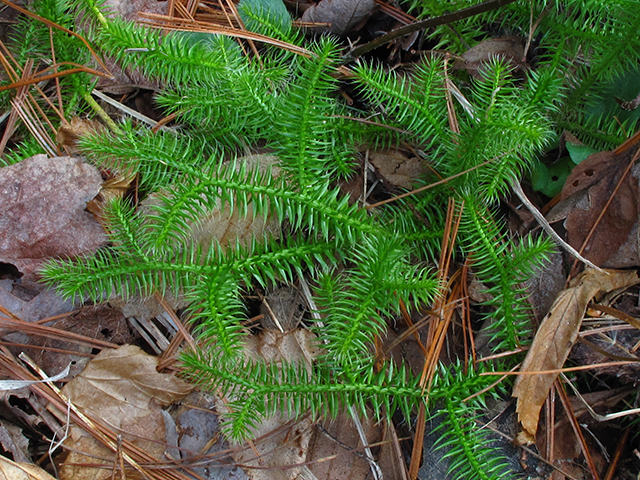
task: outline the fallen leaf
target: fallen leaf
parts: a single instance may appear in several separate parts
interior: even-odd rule
[[[569,244],[579,251],[592,228],[619,183],[620,187],[599,222],[589,242],[582,253],[585,258],[600,266],[613,266],[605,263],[627,242],[629,234],[638,220],[638,179],[629,173],[620,184],[621,178],[630,160],[633,149],[617,156],[613,151],[603,151],[591,155],[575,167],[567,179],[561,195],[561,201],[566,201],[571,197],[587,196],[588,202],[576,202],[574,207],[567,215],[565,226],[567,230]],[[630,265],[615,265],[619,267]]]
[[[1,418],[0,419],[0,446],[4,452],[9,453],[15,461],[29,463],[31,456],[29,452],[29,441],[25,436],[22,429],[15,425]],[[9,412],[4,413],[8,414]]]
[[[621,331],[605,332],[597,336],[588,336],[579,340],[572,350],[569,359],[577,365],[587,365],[599,363],[605,363],[611,360],[621,360],[636,357],[633,353],[635,345],[640,341],[640,332],[636,330],[625,330]],[[619,384],[627,384],[636,385],[640,380],[640,362],[600,368],[597,372],[601,375],[612,375]]]
[[[399,151],[393,150],[387,150],[379,152],[371,152],[369,155],[369,162],[375,167],[377,172],[380,176],[386,188],[390,190],[395,190],[399,188],[409,190],[414,187],[415,183],[429,171],[424,163],[416,156],[410,157]]]
[[[113,200],[124,198],[125,194],[131,189],[136,179],[136,175],[129,173],[118,173],[112,178],[105,180],[98,195],[87,204],[87,210],[93,214],[103,225],[104,223],[104,206]]]
[[[350,31],[360,23],[364,21],[372,15],[375,5],[375,0],[322,0],[317,4],[312,6],[305,11],[301,19],[304,22],[327,24],[330,26],[322,26],[314,27],[313,30],[323,33],[328,32],[337,35],[342,35]]]
[[[245,470],[250,480],[294,480],[300,478],[302,467],[282,469],[282,466],[304,464],[307,460],[307,455],[309,444],[313,431],[313,423],[309,416],[292,423],[286,414],[277,414],[262,420],[252,435],[263,440],[254,444],[255,449],[245,449],[234,451],[233,458],[239,464],[261,467],[257,469],[249,468]],[[270,363],[286,362],[304,364],[310,367],[318,353],[315,336],[309,329],[296,329],[283,334],[276,330],[265,330],[260,335],[248,338],[245,347],[245,355],[251,358],[265,360]],[[220,403],[218,411],[223,411],[223,407]]]
[[[0,455],[0,480],[56,480],[56,479],[36,465],[23,463],[16,463]]]
[[[534,442],[541,408],[556,378],[559,373],[537,374],[533,372],[561,369],[576,339],[588,304],[596,295],[627,287],[638,282],[637,273],[629,271],[598,271],[594,269],[588,269],[573,281],[571,287],[560,292],[550,311],[541,324],[520,370],[525,375],[519,375],[516,379],[512,396],[517,398],[516,410],[523,429],[518,437],[519,443],[530,444]]]
[[[50,422],[42,414],[42,405],[40,399],[28,388],[24,388],[17,390],[0,391],[0,410],[4,416],[14,419],[18,423],[25,426],[25,430],[30,431],[42,431],[43,429],[54,430],[57,426],[50,425],[56,422],[52,418]]]
[[[200,245],[205,249],[213,243],[217,243],[225,247],[229,245],[235,245],[237,240],[243,246],[253,238],[278,237],[280,232],[280,225],[275,218],[253,215],[252,204],[247,205],[247,215],[241,215],[238,208],[234,208],[233,214],[229,214],[229,206],[228,202],[222,210],[218,207],[210,209],[200,216],[196,222],[189,222],[191,229],[189,233],[191,238],[195,243]],[[277,166],[277,157],[270,155],[250,155],[238,159],[236,163],[238,170],[243,163],[248,171],[258,168],[262,174],[271,169],[272,176],[276,177],[280,174],[280,170]],[[141,210],[149,212],[160,204],[173,201],[170,188],[157,193],[149,195],[141,204]]]
[[[88,202],[97,195],[102,183],[101,175],[95,168],[73,157],[60,157],[50,158],[41,154],[0,169],[0,233],[0,262],[14,264],[26,277],[33,275],[44,259],[51,257],[72,257],[95,251],[106,243],[107,238],[102,228],[85,209]]]
[[[454,68],[464,68],[472,76],[477,78],[481,77],[480,71],[483,64],[495,57],[500,57],[506,59],[514,68],[514,72],[519,72],[528,68],[524,54],[524,47],[522,39],[518,37],[509,36],[484,40],[465,52],[461,57],[462,61],[456,61]]]
[[[59,146],[66,147],[70,155],[71,154],[78,153],[78,142],[81,137],[89,134],[93,134],[101,132],[105,130],[102,124],[96,120],[84,119],[76,116],[71,119],[71,122],[66,122],[60,126],[56,134],[56,140]]]
[[[91,361],[82,372],[63,388],[63,392],[81,411],[116,431],[160,462],[164,454],[165,426],[160,407],[172,404],[185,396],[192,387],[174,375],[157,373],[158,359],[144,352],[137,346],[126,345],[114,350],[104,350]],[[111,478],[111,470],[82,465],[96,463],[95,457],[114,459],[114,453],[78,427],[72,426],[69,436],[65,443],[70,452],[60,469],[59,480],[99,480]],[[139,475],[127,471],[127,478],[139,478]]]
[[[71,332],[92,339],[107,341],[119,345],[130,343],[134,340],[127,321],[121,312],[106,304],[83,307],[79,312],[73,313],[55,322],[49,326],[60,331],[60,337],[31,336],[27,344],[38,347],[32,358],[47,374],[52,375],[60,371],[72,362],[70,375],[75,378],[91,359],[90,355],[93,350],[92,345],[65,340],[64,332]]]
[[[294,286],[282,286],[265,295],[262,303],[260,307],[260,312],[263,316],[260,322],[263,328],[279,330],[283,332],[289,331],[297,328],[305,311],[304,301],[299,291]]]
[[[240,467],[233,465],[230,456],[225,454],[230,451],[230,446],[221,432],[218,415],[212,411],[210,406],[189,408],[177,417],[176,424],[179,440],[179,449],[177,456],[182,458],[188,466],[190,461],[195,462],[197,466],[190,466],[190,471],[208,480],[245,480],[249,478]]]
[[[11,281],[0,282],[0,304],[19,318],[28,322],[34,322],[46,318],[67,313],[75,309],[73,302],[60,296],[52,288],[47,288],[42,284]],[[8,341],[19,343],[24,343],[28,341],[28,336],[18,332],[10,334],[5,334],[3,338]],[[8,335],[11,335],[12,339],[7,340]]]
[[[340,412],[335,420],[327,420],[321,427],[316,429],[309,448],[308,460],[312,464],[308,467],[318,480],[358,480],[370,477],[370,466],[360,451],[362,444],[356,427],[347,410]],[[374,444],[382,438],[382,425],[376,424],[369,418],[361,421],[368,443]]]

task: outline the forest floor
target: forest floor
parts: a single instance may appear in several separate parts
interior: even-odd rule
[[[78,137],[95,127],[90,121],[74,118],[57,131],[59,158],[54,168],[40,155],[0,168],[0,375],[0,480],[40,479],[87,480],[136,478],[229,480],[234,479],[288,480],[453,479],[447,446],[436,449],[439,420],[416,408],[411,424],[399,416],[390,423],[361,419],[346,407],[336,419],[307,416],[294,420],[279,414],[262,422],[257,440],[236,445],[221,435],[219,413],[227,400],[181,378],[180,352],[195,342],[183,309],[160,295],[126,300],[116,298],[104,304],[75,303],[40,283],[37,271],[47,259],[64,255],[71,245],[76,256],[105,246],[105,233],[96,208],[96,197],[117,189],[130,192],[137,187],[130,179],[117,183],[72,154]],[[607,270],[586,267],[562,246],[549,263],[526,282],[536,334],[524,362],[511,372],[494,372],[496,382],[518,375],[512,396],[490,399],[474,421],[490,432],[486,440],[502,455],[516,478],[640,480],[640,438],[637,434],[640,327],[638,196],[640,172],[637,166],[639,135],[609,151],[589,151],[553,195],[547,196],[557,178],[542,186],[529,179],[503,197],[499,208],[511,236],[523,236],[534,230],[555,228],[561,240],[577,247],[575,238],[592,237],[587,258]],[[271,289],[256,288],[246,293],[247,330],[260,331],[246,348],[271,358],[311,359],[315,356],[311,332],[303,326],[312,318],[313,302],[306,279]],[[459,302],[449,310],[451,326],[435,359],[446,365],[471,356],[490,357],[490,341],[482,331],[487,287],[477,280],[462,258],[454,258],[449,269],[463,272]],[[410,147],[362,150],[357,173],[340,187],[345,194],[357,198],[364,185],[373,186],[366,200],[371,205],[415,188],[414,181],[429,169]],[[375,39],[371,32],[414,24],[417,20],[396,6],[375,0],[370,11],[353,13],[352,2],[335,2],[299,17],[302,21],[334,25],[335,34]],[[424,371],[433,334],[433,305],[424,305],[418,313],[399,312],[380,341],[380,348],[401,360],[418,376]],[[164,125],[166,114],[153,100],[156,88],[133,73],[119,70],[118,78],[99,86],[117,107],[99,101],[114,119],[130,115]],[[493,40],[466,56],[469,73],[493,55],[519,57],[511,36]],[[418,62],[419,54],[401,44],[415,33],[396,38],[379,56],[388,67]],[[15,126],[25,119],[12,113],[6,122],[2,146],[18,144],[24,132]],[[132,17],[138,12],[167,15],[168,2],[133,2],[126,9]],[[571,154],[584,147],[573,135],[564,132],[558,151]],[[11,7],[2,13],[9,26],[19,15]],[[219,9],[232,15],[234,10],[225,4]],[[584,182],[571,193],[571,182]],[[586,215],[582,201],[592,206]]]

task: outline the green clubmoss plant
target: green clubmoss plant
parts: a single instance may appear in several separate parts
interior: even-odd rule
[[[233,440],[248,439],[263,416],[273,413],[333,415],[347,406],[389,421],[398,409],[408,418],[427,397],[405,365],[377,361],[373,346],[405,303],[413,312],[430,304],[441,289],[428,265],[436,265],[448,197],[464,205],[458,240],[457,258],[469,257],[477,278],[488,286],[491,300],[487,302],[495,351],[510,350],[530,342],[531,320],[521,283],[543,262],[553,246],[543,237],[511,238],[498,214],[500,199],[558,137],[562,129],[578,125],[586,131],[583,97],[614,74],[638,64],[637,1],[519,2],[456,25],[458,36],[440,28],[428,34],[454,53],[496,28],[528,33],[531,18],[542,18],[534,35],[538,57],[523,81],[502,58],[487,61],[476,80],[445,74],[446,62],[437,57],[418,63],[412,73],[396,73],[364,61],[351,66],[355,76],[351,81],[365,106],[357,111],[341,101],[337,69],[346,51],[336,38],[305,39],[279,2],[242,0],[239,12],[249,30],[307,49],[306,58],[268,44],[260,46],[260,61],[247,55],[233,39],[214,35],[155,31],[107,15],[96,0],[74,0],[46,17],[69,26],[75,14],[81,14],[83,32],[100,52],[162,84],[156,102],[177,117],[178,129],[158,134],[124,121],[117,132],[98,133],[81,139],[82,156],[104,169],[138,174],[141,192],[155,194],[155,200],[137,208],[127,200],[113,201],[105,210],[110,242],[107,248],[84,258],[51,260],[42,273],[65,296],[98,302],[120,295],[182,294],[189,304],[186,317],[193,325],[200,349],[182,357],[187,374],[202,386],[222,392],[230,402],[226,431]],[[246,314],[243,296],[254,288],[294,281],[300,275],[310,280],[321,320],[310,323],[324,352],[311,366],[250,360],[243,354]],[[490,453],[484,434],[473,421],[482,407],[483,395],[474,395],[491,384],[492,379],[460,365],[438,370],[426,409],[443,404],[442,445],[448,446],[454,478],[505,478],[505,463]],[[354,174],[358,145],[406,142],[414,146],[442,178],[453,177],[450,181],[395,203],[367,210],[341,193],[338,183]],[[243,238],[200,241],[193,232],[215,211],[245,219],[264,219],[276,226],[270,231],[256,231]],[[41,26],[25,19],[23,39],[16,37],[13,45],[25,58]],[[447,106],[449,82],[455,82],[466,102],[452,104],[459,128],[451,129]],[[65,98],[80,99],[91,85],[84,77],[70,77]],[[260,150],[276,155],[277,165],[255,165],[244,160],[244,153]],[[59,62],[78,57],[68,37],[56,51]],[[429,15],[434,2],[414,0],[411,7]],[[40,15],[52,4],[53,0],[39,0],[32,5]],[[374,115],[377,125],[353,121]],[[82,107],[77,100],[68,113],[79,113]],[[585,141],[602,141],[597,132]],[[608,139],[621,133],[607,130]],[[438,178],[417,179],[426,184]]]

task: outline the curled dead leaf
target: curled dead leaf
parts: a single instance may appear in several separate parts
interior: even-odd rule
[[[588,269],[572,281],[572,286],[559,294],[550,311],[540,326],[520,370],[524,374],[517,377],[512,395],[517,398],[516,410],[523,429],[517,440],[523,444],[532,444],[535,440],[541,408],[556,378],[559,373],[534,373],[561,369],[577,337],[588,303],[597,295],[626,287],[638,283],[638,275],[632,271],[598,271],[594,269]]]
[[[56,134],[56,140],[61,147],[65,147],[70,154],[78,153],[78,141],[83,136],[103,132],[104,128],[102,124],[96,120],[84,119],[76,116],[72,118],[70,122],[66,122],[60,126]]]

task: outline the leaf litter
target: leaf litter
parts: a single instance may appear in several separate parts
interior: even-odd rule
[[[95,251],[106,244],[106,236],[101,226],[85,208],[88,202],[97,195],[102,184],[102,177],[96,168],[72,157],[48,158],[44,155],[37,155],[21,162],[0,169],[0,195],[3,200],[0,204],[0,231],[5,232],[0,238],[0,261],[15,265],[28,279],[35,280],[35,273],[45,259],[56,257],[72,257]]]
[[[633,278],[627,278],[622,274],[614,280],[607,277],[599,278],[588,271],[578,281],[578,285],[573,286],[560,294],[547,318],[553,317],[555,312],[564,310],[563,320],[567,320],[567,326],[560,326],[561,320],[556,327],[557,335],[549,333],[551,327],[545,325],[546,319],[535,338],[540,343],[547,341],[546,346],[556,350],[554,354],[548,354],[549,348],[537,347],[535,340],[531,350],[537,348],[539,353],[543,351],[548,360],[538,368],[545,369],[559,369],[564,364],[564,360],[560,361],[565,352],[562,346],[566,347],[575,342],[575,337],[580,329],[580,324],[587,304],[592,297],[615,288],[619,285],[626,286],[629,282],[633,283]],[[144,381],[142,386],[133,381],[127,387],[121,386],[116,387],[113,391],[99,384],[103,382],[119,382],[113,372],[120,374],[120,370],[124,370],[124,377],[136,375],[127,373],[129,367],[123,367],[127,360],[116,360],[106,362],[107,367],[99,367],[97,371],[103,373],[96,373],[89,369],[87,374],[88,378],[76,377],[80,379],[78,383],[81,387],[70,387],[68,390],[81,397],[80,403],[90,403],[85,407],[90,408],[92,403],[91,399],[95,399],[94,406],[108,403],[105,397],[110,397],[117,407],[111,407],[115,411],[129,408],[127,404],[138,397],[138,390],[146,391],[149,383],[153,384],[158,377],[155,368],[146,370],[144,375],[149,375],[150,382]],[[588,222],[594,223],[594,216],[612,191],[612,186],[615,182],[615,175],[616,169],[603,166],[601,160],[606,157],[601,157],[593,162],[598,165],[595,170],[597,179],[593,184],[586,182],[581,182],[582,190],[587,190],[586,195],[584,191],[576,191],[569,193],[567,198],[575,196],[588,196],[590,201],[589,208],[583,210],[590,212],[582,217],[573,217],[567,221],[567,227],[570,232],[570,243],[579,248],[580,239],[586,238],[584,231]],[[309,340],[305,334],[299,333],[303,330],[291,330],[286,334],[270,331],[271,324],[266,324],[267,329],[260,337],[256,337],[256,343],[249,346],[249,350],[271,359],[276,359],[280,356],[287,358],[295,358],[299,361],[309,362],[313,360],[315,353],[308,343]],[[366,19],[371,13],[370,7],[366,5],[362,13],[359,11],[361,2],[330,0],[323,0],[318,5],[311,7],[312,13],[308,14],[312,21],[331,24],[331,29],[335,28],[335,33],[341,34],[357,27],[361,20]],[[616,245],[621,242],[619,238],[610,239],[606,237],[619,237],[618,232],[629,232],[628,238],[633,238],[633,229],[629,230],[629,223],[637,213],[637,204],[625,204],[619,205],[614,203],[610,206],[612,212],[604,215],[610,215],[611,219],[605,219],[602,229],[604,233],[598,234],[606,240],[604,242],[597,234],[593,241],[594,246],[588,250],[600,255],[609,254]],[[529,68],[522,60],[522,45],[508,39],[501,42],[495,41],[488,41],[479,48],[469,50],[462,58],[467,62],[466,67],[471,75],[477,74],[478,69],[484,61],[497,52],[504,52],[510,59],[514,67],[520,69]],[[410,188],[413,175],[417,175],[412,168],[407,172],[401,171],[399,176],[395,176],[403,162],[387,161],[383,160],[376,165],[378,172],[382,177],[386,188],[390,191]],[[226,243],[228,239],[245,238],[247,232],[254,228],[260,229],[264,227],[255,224],[241,225],[237,230],[233,224],[236,220],[227,218],[231,226],[223,226],[209,237],[203,237],[203,243],[222,240],[222,243]],[[368,467],[348,469],[351,465],[343,461],[336,460],[333,467],[325,470],[322,474],[318,473],[318,478],[332,478],[340,467],[344,468],[344,474],[339,478],[362,478],[366,473]],[[143,407],[134,402],[137,410],[145,420],[139,420],[132,412],[127,418],[133,422],[134,429],[138,428],[145,429],[138,424],[149,427],[151,425],[145,423],[150,410],[155,413],[166,411]],[[224,223],[225,217],[229,217],[228,212],[212,212],[210,221],[203,219],[204,231],[208,230],[208,225],[218,225]],[[631,203],[637,196],[637,185],[632,183],[628,184],[624,183],[620,193],[624,196],[632,195]],[[292,453],[290,458],[285,455],[280,460],[302,462],[306,459],[302,451]],[[88,400],[83,400],[83,395],[93,387],[97,381],[98,387],[97,392],[109,392],[108,394],[95,396],[87,394]],[[264,458],[250,460],[245,456],[237,456],[237,462],[252,462],[256,465],[264,466]],[[284,419],[278,419],[275,424],[264,426],[266,433],[287,424]],[[343,432],[344,424],[348,422],[349,418],[342,418],[329,427],[336,427],[339,434]],[[264,474],[264,478],[289,478],[289,474],[274,473],[270,470]],[[527,425],[532,425],[531,414],[537,408],[529,404],[521,410],[527,410]],[[283,443],[278,440],[264,448],[268,451],[279,451]],[[157,391],[151,388],[144,397],[153,399]],[[96,463],[95,459],[80,458],[77,463]],[[108,415],[102,419],[118,425],[118,418],[112,418]],[[613,226],[618,217],[623,219],[618,230],[614,230]],[[173,398],[160,399],[159,403],[163,405],[174,402]],[[333,439],[329,442],[339,446],[334,448],[334,452],[345,448]],[[537,371],[532,361],[527,366],[527,372]],[[587,166],[584,171],[574,170],[575,177],[585,174]],[[524,379],[535,375],[524,375],[519,377],[519,382],[526,383]],[[357,444],[357,435],[353,435],[353,443],[351,448],[355,449]],[[301,436],[297,439],[302,443],[309,441],[307,437]],[[77,430],[73,433],[79,438],[84,435]],[[185,421],[184,425],[195,427],[197,423],[189,423]],[[105,355],[108,359],[112,353],[105,349]],[[326,457],[322,455],[316,455],[318,461]],[[80,474],[69,478],[85,478]],[[261,475],[256,474],[253,478],[263,478]],[[99,418],[102,414],[101,412],[94,412]],[[162,452],[158,451],[158,458],[162,458]],[[345,24],[343,20],[347,18],[351,21]],[[568,290],[572,290],[573,294],[566,294]],[[305,475],[306,471],[302,467],[301,472]],[[84,470],[98,470],[92,467]],[[146,365],[146,359],[140,363]],[[137,351],[133,357],[138,358]],[[110,451],[109,455],[113,458],[113,453]],[[33,478],[46,478],[44,477],[34,476]],[[101,358],[97,365],[105,359]],[[79,252],[74,252],[69,255],[74,255]],[[125,430],[126,425],[120,425]],[[155,405],[156,401],[149,400]],[[151,429],[143,433],[148,434]],[[319,435],[317,429],[314,434]],[[370,438],[377,438],[376,434]],[[301,450],[308,450],[307,446]],[[68,459],[67,463],[74,463]],[[365,465],[365,461],[358,459]],[[6,477],[10,478],[23,478],[21,477]],[[91,475],[86,478],[95,478]],[[71,189],[78,188],[74,185]],[[166,414],[161,416],[166,419]],[[266,461],[271,463],[271,458]],[[318,12],[312,12],[314,8]],[[413,168],[416,165],[408,165]],[[599,187],[596,183],[602,183]],[[161,432],[157,428],[155,432]],[[556,360],[550,359],[555,356]],[[571,443],[569,439],[566,443]],[[255,451],[251,454],[255,456]],[[104,374],[105,378],[100,377]]]
[[[553,384],[566,360],[576,340],[588,303],[596,296],[616,290],[625,288],[638,283],[637,273],[629,271],[612,271],[600,272],[593,269],[588,269],[575,279],[570,287],[560,293],[539,328],[531,346],[520,369],[520,373],[515,382],[512,395],[517,399],[517,407],[518,417],[523,429],[517,438],[521,444],[532,444],[535,440],[541,409]],[[555,373],[541,373],[541,372],[555,371]]]
[[[575,167],[567,179],[561,194],[561,201],[572,201],[575,206],[568,214],[565,222],[569,243],[579,251],[584,248],[584,256],[596,264],[611,267],[626,267],[638,264],[637,252],[638,248],[637,234],[639,189],[637,168],[630,175],[626,167],[632,159],[632,150],[618,155],[611,150],[592,154]],[[623,264],[611,265],[610,259],[628,241],[636,255]],[[636,235],[629,236],[635,225]],[[592,235],[588,238],[597,221],[598,222]]]
[[[182,399],[193,387],[172,374],[157,373],[158,358],[147,354],[137,346],[125,345],[115,349],[101,352],[74,378],[62,390],[65,396],[84,413],[100,421],[106,426],[115,430],[122,438],[130,441],[161,463],[166,449],[164,420],[161,412],[162,408]],[[83,430],[72,425],[64,445],[70,450],[59,469],[59,479],[64,480],[99,480],[111,478],[112,472],[108,469],[92,467],[98,457],[109,467],[114,463],[113,452]],[[65,412],[54,410],[56,415],[65,423]],[[127,478],[142,478],[128,471]]]

